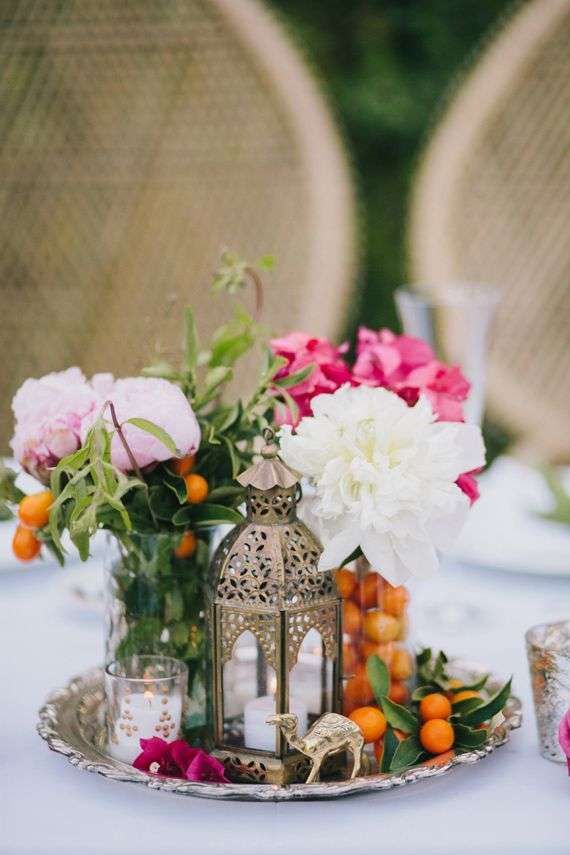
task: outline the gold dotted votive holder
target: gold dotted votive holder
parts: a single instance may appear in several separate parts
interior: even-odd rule
[[[140,740],[158,737],[169,742],[180,737],[183,712],[187,686],[188,673],[186,665],[178,659],[162,656],[137,655],[116,660],[108,665],[105,670],[107,749],[110,755],[117,759],[130,765],[141,752]]]

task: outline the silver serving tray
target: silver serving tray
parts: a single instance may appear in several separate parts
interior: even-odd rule
[[[191,782],[144,773],[107,755],[105,751],[105,734],[103,722],[103,669],[97,668],[75,677],[66,687],[52,692],[39,713],[38,732],[52,750],[67,757],[68,761],[80,769],[97,773],[113,780],[133,783],[182,795],[206,798],[257,801],[285,801],[334,798],[375,791],[383,791],[446,774],[460,766],[471,765],[482,759],[509,740],[510,732],[521,725],[521,702],[515,697],[511,697],[504,711],[504,722],[496,727],[483,747],[455,757],[442,766],[417,765],[403,772],[388,774],[373,774],[346,781],[317,782],[310,785],[296,784],[282,787],[268,784],[219,784]],[[471,683],[486,670],[468,663],[455,661],[448,668],[453,675]],[[490,678],[488,685],[491,690],[497,689],[501,683],[497,678]]]

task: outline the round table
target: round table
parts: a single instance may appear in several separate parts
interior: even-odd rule
[[[488,665],[501,675],[514,674],[514,690],[523,701],[523,725],[508,744],[475,766],[456,769],[452,774],[404,788],[337,801],[275,804],[224,802],[178,797],[112,781],[76,770],[62,757],[49,751],[35,731],[38,710],[49,691],[101,660],[103,645],[102,617],[79,606],[70,593],[73,586],[96,583],[103,570],[95,559],[86,566],[74,565],[64,570],[39,566],[0,576],[2,664],[2,737],[0,741],[0,852],[65,855],[192,853],[258,854],[387,852],[391,853],[515,853],[569,852],[568,817],[570,785],[565,766],[542,759],[538,752],[524,644],[524,631],[533,624],[570,615],[570,580],[516,575],[447,565],[438,579],[413,586],[414,639]],[[434,619],[444,601],[470,605],[471,618],[445,625]]]

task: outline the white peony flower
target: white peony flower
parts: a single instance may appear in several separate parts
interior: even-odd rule
[[[438,568],[437,548],[446,548],[458,534],[469,508],[469,500],[455,483],[460,474],[482,467],[485,461],[484,445],[479,427],[460,423],[438,422],[427,399],[422,398],[411,408],[394,393],[382,388],[344,386],[332,394],[319,395],[312,400],[313,416],[303,418],[293,434],[290,427],[283,427],[280,433],[282,458],[311,480],[316,490],[313,512],[322,522],[326,535],[319,569],[326,570],[339,566],[359,545],[371,565],[378,569],[393,585],[400,585],[411,575],[421,578],[430,577]]]

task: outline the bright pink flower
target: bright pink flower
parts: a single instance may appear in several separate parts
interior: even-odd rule
[[[431,360],[428,364],[416,368],[409,373],[405,379],[402,390],[417,390],[418,395],[422,394],[427,397],[440,421],[464,421],[462,402],[468,397],[470,385],[458,366],[449,366],[436,360]]]
[[[119,379],[113,382],[109,374],[97,377],[97,386],[101,396],[100,407],[107,400],[113,401],[118,421],[123,425],[122,430],[135,459],[141,469],[151,464],[167,460],[173,456],[171,451],[158,439],[151,434],[131,424],[124,424],[129,418],[143,418],[156,424],[168,433],[176,446],[180,457],[194,453],[200,445],[200,428],[190,404],[179,387],[165,379],[140,377]],[[133,468],[119,436],[115,432],[111,445],[111,458],[114,465],[124,473]],[[82,422],[82,440],[99,414],[99,409],[87,416]],[[109,430],[114,430],[108,408],[104,415]]]
[[[157,736],[150,739],[141,739],[140,744],[142,752],[133,763],[134,768],[154,774],[185,779],[193,781],[204,781],[218,783],[228,783],[223,764],[201,749],[192,747],[183,740],[177,740],[169,743]]]
[[[149,739],[140,739],[140,745],[142,752],[133,762],[133,766],[139,770],[171,777],[184,777],[180,767],[173,758],[171,753],[174,746],[176,746],[177,742],[169,743],[158,737],[153,737]]]
[[[478,483],[473,473],[464,473],[457,479],[456,484],[464,493],[468,498],[471,504],[477,501],[480,495]]]
[[[558,737],[559,743],[567,759],[568,772],[570,776],[570,708],[560,721],[558,732]]]
[[[289,376],[310,365],[314,366],[312,373],[303,381],[287,390],[299,408],[299,418],[311,414],[311,401],[317,394],[333,392],[345,383],[351,382],[351,370],[342,357],[349,347],[345,344],[336,347],[326,339],[312,337],[302,332],[293,332],[282,338],[274,339],[269,343],[274,353],[287,359],[287,364],[280,371],[276,377],[278,379]],[[293,424],[292,414],[284,407],[278,409],[277,418],[281,424]]]
[[[194,781],[204,781],[216,783],[225,783],[229,782],[225,775],[225,768],[222,763],[212,756],[203,751],[199,750],[198,751],[186,769],[185,777],[189,780]]]
[[[382,386],[397,391],[396,386],[404,381],[412,370],[429,362],[435,358],[432,350],[427,343],[420,339],[405,335],[396,335],[388,329],[382,329],[377,332],[361,326],[358,331],[356,360],[353,371],[354,379],[359,383],[374,386]]]
[[[469,393],[470,385],[457,366],[448,366],[437,360],[430,346],[420,339],[404,335],[397,335],[386,329],[375,332],[362,326],[358,332],[357,356],[353,371],[353,377],[356,382],[372,386],[381,386],[396,392],[410,405],[414,405],[421,394],[427,396],[440,421],[463,421],[462,403]]]
[[[12,407],[15,417],[15,432],[10,444],[16,459],[24,469],[46,484],[49,480],[49,470],[55,466],[61,458],[75,451],[80,445],[81,426],[84,419],[96,410],[98,403],[98,395],[88,383],[79,368],[74,367],[61,372],[52,373],[37,379],[31,378],[25,381],[16,394],[12,402]]]

